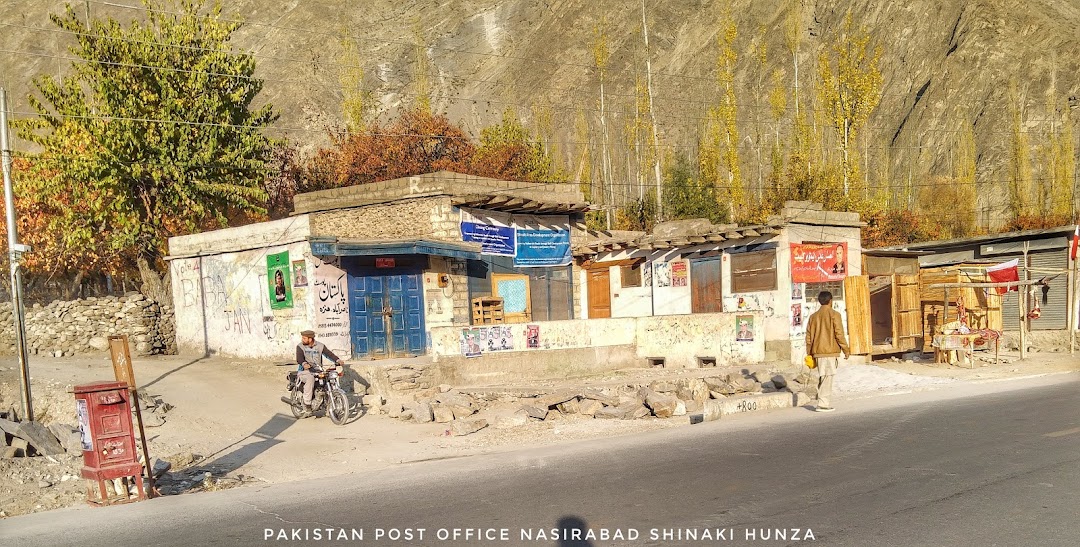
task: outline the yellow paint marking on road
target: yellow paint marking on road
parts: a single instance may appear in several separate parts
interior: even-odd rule
[[[1073,434],[1080,433],[1080,427],[1076,427],[1078,428],[1074,428],[1055,432],[1044,434],[1045,437],[1059,437]]]

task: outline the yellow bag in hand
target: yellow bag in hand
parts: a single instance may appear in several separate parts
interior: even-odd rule
[[[808,368],[813,369],[817,366],[812,355],[806,355],[804,359],[804,363]]]

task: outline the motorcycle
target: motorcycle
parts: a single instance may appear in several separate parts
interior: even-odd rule
[[[312,402],[312,413],[324,411],[335,425],[344,425],[349,415],[349,402],[345,393],[339,386],[339,373],[336,366],[324,367],[312,366],[311,371],[315,377],[314,390]],[[287,374],[287,390],[291,394],[287,397],[281,397],[282,401],[290,405],[294,417],[300,419],[303,415],[303,385],[299,380],[299,371],[293,371]]]

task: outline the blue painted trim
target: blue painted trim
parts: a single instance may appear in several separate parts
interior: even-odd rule
[[[481,260],[481,252],[461,248],[452,244],[444,244],[440,242],[422,241],[395,243],[382,243],[378,242],[364,243],[353,243],[336,241],[312,240],[310,243],[313,254],[319,256],[372,256],[395,255],[425,255],[440,256],[471,260]]]

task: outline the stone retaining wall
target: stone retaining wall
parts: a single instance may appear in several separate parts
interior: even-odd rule
[[[54,301],[46,305],[36,304],[26,309],[26,338],[29,355],[69,356],[80,354],[104,353],[108,351],[108,336],[126,334],[129,339],[130,349],[133,355],[176,354],[174,313],[171,305],[160,305],[138,293],[129,293],[124,296],[92,297],[74,301]],[[15,344],[12,303],[0,303],[0,354],[15,354]]]

